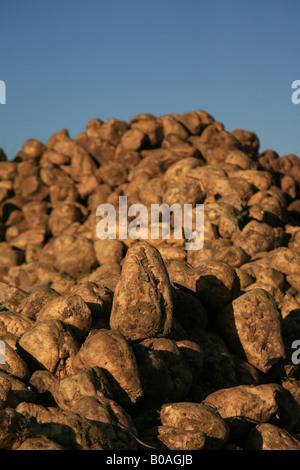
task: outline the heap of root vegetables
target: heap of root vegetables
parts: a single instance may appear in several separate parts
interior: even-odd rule
[[[45,143],[30,138],[11,162],[0,151],[0,342],[2,354],[0,364],[0,449],[107,450],[293,449],[300,450],[300,162],[296,155],[279,156],[272,148],[260,153],[258,137],[251,131],[239,129],[229,132],[207,112],[197,111],[156,117],[151,114],[139,114],[129,121],[92,119],[73,140],[66,129],[59,130]],[[172,236],[167,239],[97,238],[96,227],[100,219],[96,212],[98,205],[110,204],[118,210],[119,196],[126,196],[128,205],[139,203],[148,208],[155,204],[204,206],[204,246],[198,250],[186,250],[186,240]]]

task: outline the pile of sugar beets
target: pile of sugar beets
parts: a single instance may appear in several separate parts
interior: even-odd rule
[[[0,449],[17,450],[265,450],[300,450],[300,244],[300,159],[292,153],[281,157],[272,149],[259,153],[259,141],[255,133],[240,129],[229,132],[206,111],[158,116],[140,113],[128,122],[117,119],[91,119],[84,130],[73,139],[66,128],[57,132],[45,143],[30,138],[12,161],[0,150],[0,340],[6,356],[0,365]],[[186,239],[174,237],[174,213],[170,216],[171,238],[99,239],[95,229],[101,218],[96,212],[98,205],[109,204],[118,209],[120,196],[126,196],[128,206],[139,203],[149,209],[154,204],[192,204],[193,210],[204,203],[204,246],[197,250],[186,250]],[[128,215],[128,224],[135,218]]]

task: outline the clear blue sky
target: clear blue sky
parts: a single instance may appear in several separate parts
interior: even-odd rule
[[[282,156],[292,152],[300,157],[300,105],[291,104],[292,82],[300,79],[300,0],[43,0],[0,0],[0,79],[6,83],[6,105],[0,105],[0,146],[12,159],[28,138],[35,138],[44,142],[56,131],[67,127],[72,138],[84,130],[87,122],[95,116],[104,120],[111,118],[128,120],[138,113],[148,112],[158,116],[170,113],[181,113],[199,109],[207,111],[229,131],[240,128],[255,132],[261,141],[260,150],[273,149]]]

